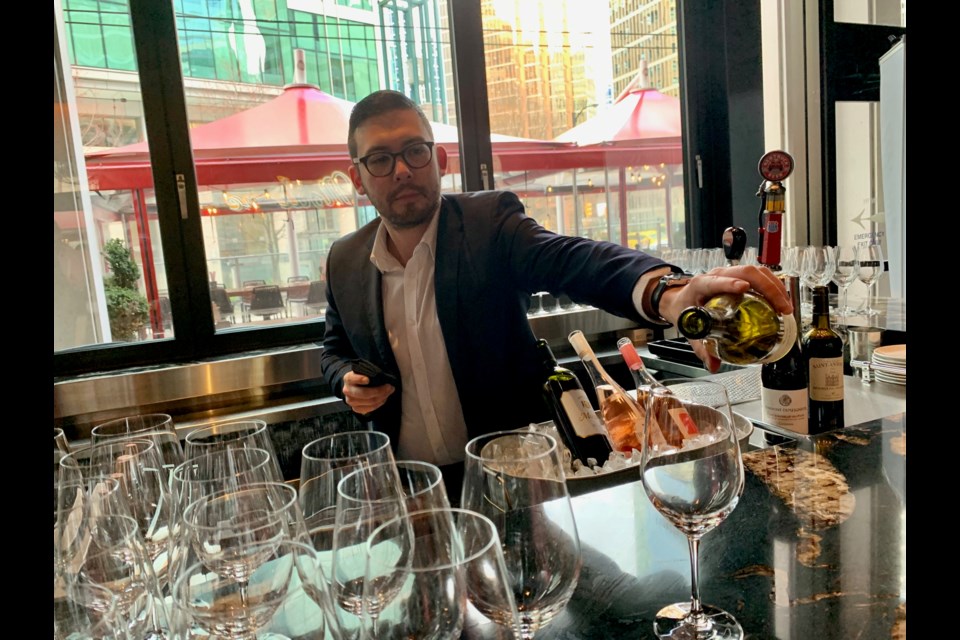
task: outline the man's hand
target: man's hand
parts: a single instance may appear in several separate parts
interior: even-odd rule
[[[767,299],[780,315],[786,315],[793,312],[792,302],[788,293],[780,280],[767,267],[745,266],[719,267],[704,274],[697,275],[686,286],[668,288],[660,299],[659,312],[664,318],[675,325],[681,311],[690,306],[699,306],[720,293],[743,293],[751,288]],[[712,372],[718,371],[721,363],[716,354],[709,352],[702,340],[690,340],[692,347],[707,369]]]
[[[356,414],[365,415],[381,407],[395,390],[394,385],[388,384],[373,387],[367,386],[369,378],[351,371],[344,375],[343,393],[345,402]]]

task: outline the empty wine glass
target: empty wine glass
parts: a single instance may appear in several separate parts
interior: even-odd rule
[[[801,283],[808,291],[812,291],[813,287],[823,285],[829,282],[832,272],[832,262],[824,246],[809,246],[803,248],[800,254],[800,271]],[[812,303],[802,302],[803,313],[812,313]]]
[[[372,533],[366,544],[366,561],[363,603],[375,603],[378,615],[372,616],[365,611],[362,628],[368,636],[389,640],[443,640],[460,637],[471,607],[483,615],[502,618],[489,637],[512,638],[512,631],[519,623],[496,528],[488,518],[472,511],[444,508],[411,512],[385,522]]]
[[[109,421],[95,426],[91,431],[91,444],[96,445],[107,441],[123,439],[148,439],[155,443],[164,461],[164,466],[170,470],[184,460],[183,450],[170,415],[161,413],[128,416]]]
[[[832,280],[837,286],[840,294],[838,307],[836,317],[848,317],[853,315],[853,311],[847,304],[847,292],[850,286],[857,278],[856,248],[852,246],[835,246],[833,251],[834,263],[834,269]]]
[[[154,442],[140,439],[122,439],[76,450],[61,459],[61,477],[83,485],[100,476],[115,476],[119,481],[120,495],[124,504],[120,513],[132,516],[137,523],[148,554],[161,585],[166,585],[170,528],[173,517],[173,501],[169,493],[169,475],[163,467],[163,460]]]
[[[66,572],[67,585],[94,584],[106,587],[116,596],[118,621],[124,625],[133,640],[158,640],[167,637],[167,613],[159,583],[142,541],[136,521],[131,516],[105,514],[89,518],[90,532],[89,545],[84,552],[82,561],[76,573]]]
[[[200,498],[188,506],[184,513],[184,521],[193,551],[206,568],[225,578],[233,579],[239,587],[239,595],[242,604],[244,596],[243,586],[253,574],[272,554],[271,545],[275,548],[286,539],[301,539],[305,534],[294,488],[284,483],[254,483],[235,490],[229,489]]]
[[[180,613],[178,623],[189,622],[200,627],[205,634],[231,640],[257,640],[259,631],[269,624],[289,594],[292,580],[296,575],[296,557],[299,547],[289,541],[258,542],[253,540],[245,540],[233,548],[239,556],[261,559],[257,564],[241,574],[217,571],[210,573],[207,565],[202,561],[189,565],[176,580],[173,589],[173,603]],[[284,637],[271,634],[274,639]]]
[[[68,455],[71,451],[67,439],[62,429],[58,427],[53,427],[54,435],[54,450],[59,452],[63,455]]]
[[[55,483],[59,480],[60,472],[60,460],[71,452],[68,442],[62,429],[54,426],[53,464],[54,478]]]
[[[347,475],[358,468],[382,464],[395,464],[388,436],[382,432],[368,431],[351,431],[324,436],[305,445],[302,451],[299,491],[299,502],[310,538],[320,557],[324,572],[328,578],[332,577],[331,555],[335,520],[338,483]]]
[[[567,488],[559,448],[555,439],[539,432],[500,431],[474,438],[466,446],[466,454],[462,506],[488,517],[495,525],[502,544],[510,584],[519,613],[518,635],[524,640],[533,639],[537,631],[564,609],[578,582],[582,561],[579,539]],[[484,612],[495,622],[506,624],[513,621],[509,611],[492,611]]]
[[[858,245],[856,253],[857,271],[857,279],[867,286],[867,294],[865,307],[859,312],[869,317],[879,315],[879,312],[874,309],[873,304],[874,297],[873,290],[873,285],[879,281],[884,269],[884,257],[881,245],[873,243],[866,245]]]
[[[357,468],[342,479],[338,485],[333,536],[331,569],[332,591],[335,601],[347,616],[342,617],[342,624],[346,627],[354,627],[365,608],[367,615],[376,618],[378,612],[377,601],[365,602],[363,596],[366,555],[366,541],[374,530],[383,523],[407,512],[396,466],[393,462]],[[444,492],[441,497],[446,500]]]
[[[55,592],[53,612],[53,640],[126,640],[127,636],[125,630],[117,623],[117,598],[108,588],[97,584],[79,584],[73,586],[69,591]]]
[[[269,435],[267,423],[262,420],[242,420],[213,424],[198,428],[187,434],[184,446],[184,456],[186,460],[202,454],[221,449],[252,447],[267,450],[270,454],[275,478],[278,482],[283,480],[284,476],[277,460],[275,449]]]
[[[793,246],[788,246],[782,248],[781,261],[781,270],[784,275],[796,277],[800,278],[800,259],[801,247]]]
[[[644,445],[641,457],[642,483],[653,507],[688,538],[691,568],[691,601],[669,605],[658,612],[653,626],[657,637],[695,639],[718,638],[737,640],[744,638],[742,628],[733,616],[720,609],[700,602],[699,543],[701,537],[725,520],[737,505],[744,483],[742,460],[726,389],[717,382],[683,379],[662,381],[663,387],[652,388],[645,404]],[[679,423],[685,436],[681,447],[668,443],[661,431]]]
[[[251,447],[239,449],[227,449],[215,451],[186,460],[174,469],[171,480],[175,510],[173,531],[170,547],[170,571],[173,576],[196,560],[184,520],[187,507],[201,498],[226,491],[238,491],[243,488],[255,484],[276,481],[268,452],[262,449]]]

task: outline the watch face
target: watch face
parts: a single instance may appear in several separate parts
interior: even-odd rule
[[[787,178],[794,169],[794,162],[792,156],[784,151],[779,150],[766,153],[760,160],[758,168],[761,176],[765,179],[772,182],[778,182]]]

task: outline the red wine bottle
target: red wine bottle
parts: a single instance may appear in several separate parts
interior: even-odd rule
[[[601,465],[608,459],[612,449],[602,422],[594,410],[576,375],[570,370],[559,365],[547,341],[540,339],[537,344],[544,380],[542,389],[544,399],[553,415],[554,421],[560,434],[571,454],[585,465],[589,465],[588,459],[592,457],[597,465]]]
[[[843,341],[839,334],[830,327],[828,289],[824,286],[813,287],[813,316],[811,328],[804,334],[802,342],[804,352],[808,365],[809,391],[809,434],[815,434],[844,427],[844,408]]]

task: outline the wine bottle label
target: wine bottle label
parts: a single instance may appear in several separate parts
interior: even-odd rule
[[[683,435],[685,439],[690,438],[700,433],[695,422],[686,409],[682,407],[674,408],[666,410],[669,415],[678,429]]]
[[[563,392],[560,399],[561,405],[568,416],[577,436],[584,438],[596,435],[605,435],[606,431],[600,419],[593,409],[588,398],[582,388]]]
[[[761,391],[762,413],[762,421],[769,424],[795,432],[802,433],[808,433],[808,394],[807,389],[787,390],[770,389],[763,387]]]
[[[832,358],[809,358],[809,399],[815,401],[834,401],[843,400],[844,395],[843,362],[842,356]]]

